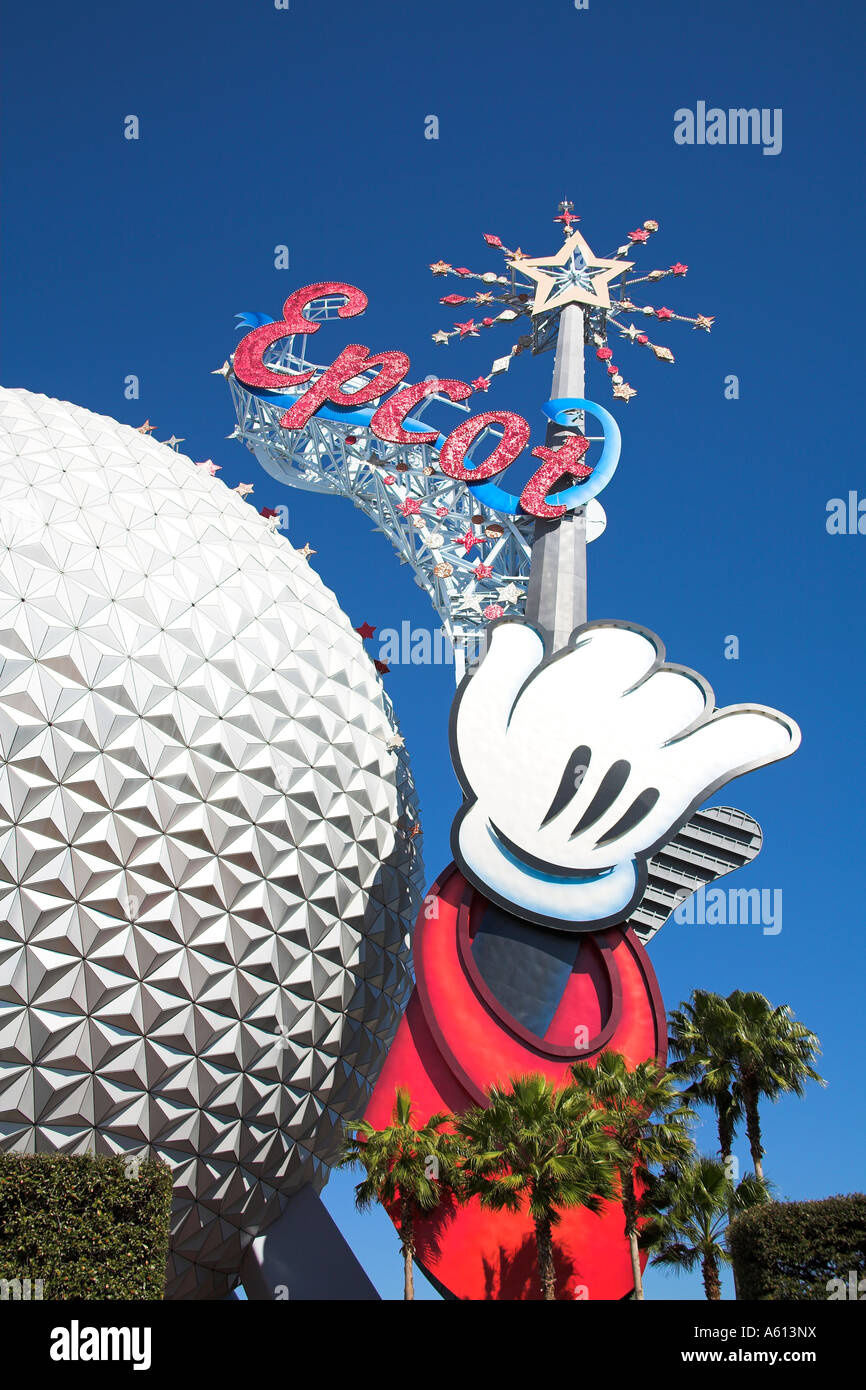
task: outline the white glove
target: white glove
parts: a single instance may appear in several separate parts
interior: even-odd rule
[[[776,709],[744,704],[715,710],[713,690],[696,671],[664,663],[664,647],[656,635],[632,623],[588,623],[574,633],[567,649],[546,660],[541,635],[521,619],[504,619],[493,625],[489,649],[476,674],[466,679],[456,696],[451,728],[452,759],[467,800],[454,822],[451,845],[462,872],[491,899],[531,922],[589,930],[624,920],[644,893],[647,858],[670,839],[708,795],[738,775],[790,755],[800,743],[799,726]]]

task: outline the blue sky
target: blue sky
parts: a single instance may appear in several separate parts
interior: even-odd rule
[[[855,269],[864,214],[857,130],[864,15],[853,5],[732,1],[708,8],[676,0],[594,0],[581,12],[568,0],[442,0],[435,6],[293,0],[287,12],[267,1],[71,6],[50,0],[7,10],[5,42],[5,234],[2,380],[179,436],[194,459],[213,457],[228,484],[253,481],[257,505],[289,504],[291,541],[316,547],[315,566],[357,624],[432,626],[432,610],[382,538],[347,503],[281,489],[233,442],[230,396],[216,369],[235,344],[234,314],[247,308],[276,315],[291,288],[334,277],[360,285],[371,299],[365,319],[322,329],[315,344],[328,362],[348,340],[409,351],[415,378],[437,370],[468,378],[486,370],[504,335],[437,349],[428,334],[451,321],[427,265],[437,259],[499,269],[480,238],[487,230],[538,255],[557,247],[556,202],[570,197],[592,248],[604,255],[648,217],[661,223],[640,265],[689,264],[686,280],[665,283],[663,299],[674,311],[716,315],[711,336],[674,324],[662,336],[678,357],[673,369],[632,347],[621,360],[638,397],[616,410],[624,433],[621,467],[604,497],[609,530],[590,552],[590,616],[638,620],[661,634],[671,659],[696,667],[713,683],[719,704],[751,700],[778,706],[801,722],[804,744],[794,759],[735,784],[727,795],[762,822],[766,846],[736,886],[783,889],[783,929],[667,925],[651,949],[666,1004],[673,1007],[693,989],[755,988],[792,1008],[822,1039],[827,1090],[764,1108],[767,1169],[783,1197],[814,1198],[862,1186],[863,579],[866,536],[826,533],[827,500],[866,490],[857,412],[863,287]],[[459,800],[445,745],[453,678],[448,667],[396,667],[386,679],[407,736],[420,793],[429,879],[449,860],[448,829]],[[674,144],[674,111],[700,102],[783,110],[783,151]],[[351,1213],[351,1178],[337,1176],[326,1200],[386,1297],[399,1296],[399,1259],[389,1222]],[[489,392],[489,405],[523,412],[541,435],[552,359],[523,357]],[[700,1297],[695,1280],[649,1277],[649,1297]],[[587,392],[608,406],[607,380],[593,370]],[[140,376],[141,400],[124,400],[126,374]],[[289,246],[291,270],[274,269],[274,245]],[[140,117],[140,140],[122,138],[126,115]],[[727,635],[740,637],[739,660],[724,659]],[[439,140],[423,138],[428,114],[439,116]],[[739,400],[725,400],[724,378],[739,377]]]

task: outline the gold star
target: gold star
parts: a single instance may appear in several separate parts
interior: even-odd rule
[[[620,385],[615,385],[613,389],[613,394],[614,398],[623,400],[627,402],[637,393],[627,382]]]
[[[147,435],[151,434],[157,428],[150,423],[148,418],[141,426],[137,428],[137,432]]]
[[[440,259],[438,262],[431,264],[429,268],[436,275],[443,275],[453,268],[450,264]]]
[[[254,491],[254,485],[245,483],[240,483],[234,490],[243,498],[250,494]]]
[[[299,549],[298,553],[305,559],[309,560],[309,557],[317,553],[307,542],[305,545]]]
[[[431,335],[432,339],[435,343],[447,343],[450,335],[446,331],[439,330]]]
[[[512,581],[499,589],[498,596],[500,601],[513,604],[517,602],[521,596],[522,592]]]
[[[519,246],[512,254],[511,261],[524,261],[527,259],[526,254],[522,252],[522,250]]]
[[[531,312],[533,316],[560,308],[572,302],[606,309],[611,307],[609,287],[611,281],[633,266],[632,262],[596,258],[579,231],[574,231],[565,242],[560,252],[551,257],[520,260],[518,266],[516,252],[509,264],[536,284],[536,293]]]
[[[473,593],[465,593],[461,596],[462,602],[462,611],[469,612],[475,612],[480,618],[481,610],[481,596],[473,592]]]
[[[693,327],[697,329],[702,329],[709,332],[714,321],[714,317],[710,316],[698,315]]]
[[[386,746],[389,749],[397,749],[405,746],[405,740],[402,735],[398,733],[394,733],[387,741]]]

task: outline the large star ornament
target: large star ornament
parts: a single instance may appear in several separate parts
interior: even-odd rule
[[[560,252],[553,257],[529,259],[514,259],[509,262],[512,268],[535,283],[536,290],[531,312],[533,316],[557,310],[570,303],[574,303],[601,308],[610,308],[609,284],[612,280],[633,267],[634,263],[619,259],[611,260],[596,257],[579,231],[575,231],[566,240]]]

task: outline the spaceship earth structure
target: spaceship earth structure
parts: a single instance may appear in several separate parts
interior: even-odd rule
[[[0,1145],[14,1150],[150,1154],[170,1162],[175,1184],[168,1297],[218,1297],[231,1287],[245,1247],[305,1182],[321,1187],[340,1140],[342,1118],[359,1114],[396,1028],[411,983],[407,932],[423,891],[414,785],[387,697],[357,633],[306,560],[235,492],[175,450],[109,418],[20,389],[0,391]]]

